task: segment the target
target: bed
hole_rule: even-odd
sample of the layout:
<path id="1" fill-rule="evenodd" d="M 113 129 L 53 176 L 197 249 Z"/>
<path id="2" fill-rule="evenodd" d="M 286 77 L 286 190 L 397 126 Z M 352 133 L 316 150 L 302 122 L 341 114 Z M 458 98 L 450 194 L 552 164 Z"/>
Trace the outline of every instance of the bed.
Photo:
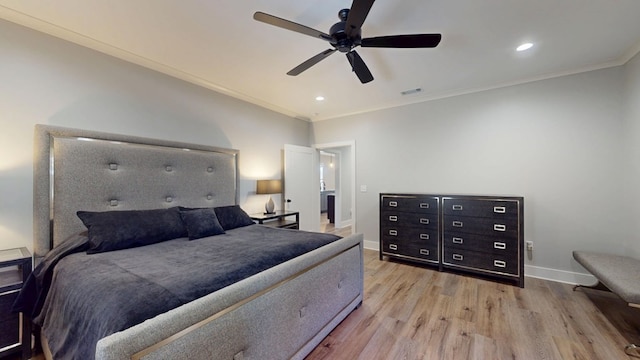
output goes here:
<path id="1" fill-rule="evenodd" d="M 42 125 L 37 125 L 35 131 L 34 190 L 34 256 L 41 269 L 50 266 L 51 287 L 41 298 L 42 312 L 34 317 L 40 325 L 45 356 L 50 359 L 61 347 L 74 348 L 74 342 L 90 342 L 90 354 L 96 359 L 301 359 L 314 349 L 340 322 L 363 302 L 362 234 L 341 238 L 296 230 L 276 229 L 250 224 L 232 227 L 246 220 L 238 205 L 238 150 Z M 176 230 L 166 241 L 143 242 L 133 247 L 100 248 L 105 244 L 99 236 L 104 214 L 118 217 L 118 221 L 135 222 L 151 213 L 155 215 L 153 226 L 140 226 L 134 231 L 148 234 L 140 229 L 162 228 L 161 235 Z M 112 289 L 102 295 L 92 295 L 91 310 L 85 311 L 87 320 L 97 313 L 98 323 L 73 325 L 54 303 L 62 303 L 62 308 L 85 309 L 75 305 L 90 288 Z M 104 318 L 119 318 L 114 314 L 128 302 L 136 305 L 137 310 L 119 311 L 126 314 L 135 313 L 143 319 L 120 322 L 121 329 L 102 331 Z M 213 212 L 218 221 L 214 234 L 200 231 L 198 219 Z M 150 295 L 124 295 L 129 282 L 137 289 L 150 288 Z M 208 282 L 216 268 L 232 269 L 227 275 L 219 275 L 214 286 Z M 229 254 L 233 250 L 248 258 L 246 265 L 239 265 Z M 153 314 L 146 299 L 156 299 L 163 306 Z M 150 273 L 153 281 L 140 283 L 141 273 Z M 177 212 L 187 231 L 173 224 Z M 81 356 L 72 351 L 57 358 L 71 358 Z M 98 338 L 90 339 L 95 329 L 100 329 Z M 80 274 L 90 274 L 88 279 L 80 280 Z M 164 216 L 158 223 L 157 211 Z M 192 288 L 182 284 L 194 281 Z"/>

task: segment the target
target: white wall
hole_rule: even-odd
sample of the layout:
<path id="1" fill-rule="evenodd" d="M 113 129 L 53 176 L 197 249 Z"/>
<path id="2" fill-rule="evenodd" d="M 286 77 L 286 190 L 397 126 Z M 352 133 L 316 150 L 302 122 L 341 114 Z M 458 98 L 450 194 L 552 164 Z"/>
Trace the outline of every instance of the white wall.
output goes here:
<path id="1" fill-rule="evenodd" d="M 313 130 L 316 144 L 355 139 L 357 146 L 357 188 L 366 184 L 369 191 L 357 195 L 357 232 L 363 232 L 366 240 L 378 241 L 379 193 L 387 192 L 520 195 L 525 197 L 525 238 L 534 242 L 533 258 L 526 260 L 527 273 L 571 281 L 572 271 L 584 272 L 572 259 L 571 250 L 586 249 L 623 253 L 631 229 L 623 205 L 628 197 L 622 187 L 626 167 L 624 142 L 628 140 L 623 131 L 623 96 L 625 68 L 618 67 L 460 96 L 314 123 Z"/>
<path id="2" fill-rule="evenodd" d="M 625 143 L 627 150 L 627 170 L 624 176 L 626 183 L 625 191 L 628 195 L 629 205 L 628 210 L 631 215 L 630 222 L 630 232 L 626 238 L 627 244 L 627 254 L 640 258 L 640 220 L 640 209 L 638 205 L 640 204 L 640 54 L 637 54 L 630 62 L 625 65 L 624 80 L 625 78 L 625 126 L 624 131 L 626 136 Z"/>
<path id="3" fill-rule="evenodd" d="M 265 199 L 255 195 L 255 178 L 281 178 L 281 150 L 284 143 L 309 146 L 309 123 L 284 116 L 258 107 L 49 36 L 0 20 L 0 139 L 0 248 L 24 246 L 32 248 L 32 187 L 33 125 L 39 123 L 234 148 L 240 150 L 240 204 L 248 211 L 261 211 Z M 273 200 L 280 205 L 280 195 Z M 211 65 L 216 66 L 215 59 L 211 59 Z"/>

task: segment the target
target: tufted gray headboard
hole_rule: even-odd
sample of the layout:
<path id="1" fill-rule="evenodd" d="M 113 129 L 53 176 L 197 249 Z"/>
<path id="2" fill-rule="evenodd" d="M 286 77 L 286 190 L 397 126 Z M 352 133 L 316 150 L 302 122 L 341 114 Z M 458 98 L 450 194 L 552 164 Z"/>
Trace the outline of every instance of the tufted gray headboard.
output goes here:
<path id="1" fill-rule="evenodd" d="M 232 205 L 237 204 L 238 174 L 238 151 L 208 146 L 42 125 L 35 126 L 34 156 L 34 251 L 36 258 L 40 258 L 70 236 L 87 230 L 76 215 L 78 210 L 101 211 L 165 208 L 174 206 L 205 207 Z"/>

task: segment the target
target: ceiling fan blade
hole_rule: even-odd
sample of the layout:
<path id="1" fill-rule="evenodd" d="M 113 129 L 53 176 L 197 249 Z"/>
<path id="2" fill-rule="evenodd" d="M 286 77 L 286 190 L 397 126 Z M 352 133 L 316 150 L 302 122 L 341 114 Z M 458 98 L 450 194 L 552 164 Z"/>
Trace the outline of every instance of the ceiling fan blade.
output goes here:
<path id="1" fill-rule="evenodd" d="M 351 37 L 353 32 L 358 33 L 357 29 L 360 29 L 364 22 L 375 0 L 354 0 L 351 7 L 346 23 L 345 28 L 345 32 L 348 37 Z"/>
<path id="2" fill-rule="evenodd" d="M 319 38 L 327 41 L 331 41 L 332 39 L 330 35 L 306 26 L 287 20 L 280 18 L 261 12 L 255 12 L 253 18 L 258 21 L 289 30 L 310 36 L 315 38 Z"/>
<path id="3" fill-rule="evenodd" d="M 337 49 L 329 49 L 312 57 L 288 72 L 287 75 L 296 76 L 308 69 L 330 55 L 334 53 Z"/>
<path id="4" fill-rule="evenodd" d="M 355 50 L 345 53 L 351 65 L 353 70 L 356 74 L 360 81 L 364 84 L 369 82 L 374 79 L 371 73 L 366 65 L 362 59 Z"/>
<path id="5" fill-rule="evenodd" d="M 413 35 L 404 35 L 386 36 L 367 38 L 362 39 L 360 45 L 363 47 L 372 47 L 395 48 L 432 48 L 437 46 L 441 40 L 441 34 L 415 34 Z"/>

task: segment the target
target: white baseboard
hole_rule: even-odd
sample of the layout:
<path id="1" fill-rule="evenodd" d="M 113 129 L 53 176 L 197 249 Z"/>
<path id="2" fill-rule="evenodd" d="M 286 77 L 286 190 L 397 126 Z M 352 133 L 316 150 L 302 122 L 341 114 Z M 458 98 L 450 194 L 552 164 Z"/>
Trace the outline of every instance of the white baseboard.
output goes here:
<path id="1" fill-rule="evenodd" d="M 528 265 L 525 265 L 525 276 L 564 283 L 573 284 L 591 285 L 596 283 L 597 279 L 593 276 L 589 274 L 579 273 L 555 269 L 541 267 Z"/>
<path id="2" fill-rule="evenodd" d="M 379 245 L 379 241 L 365 240 L 363 242 L 363 247 L 366 249 L 378 251 L 380 251 Z"/>
<path id="3" fill-rule="evenodd" d="M 579 273 L 555 269 L 541 267 L 529 265 L 525 265 L 525 276 L 535 278 L 571 284 L 576 284 L 589 285 L 594 284 L 598 281 L 595 277 L 589 274 Z M 363 245 L 365 249 L 380 251 L 379 242 L 371 240 L 364 240 Z"/>
<path id="4" fill-rule="evenodd" d="M 340 222 L 335 224 L 335 227 L 338 228 L 342 228 L 353 225 L 352 224 L 352 220 L 351 219 L 347 220 L 344 220 Z"/>

